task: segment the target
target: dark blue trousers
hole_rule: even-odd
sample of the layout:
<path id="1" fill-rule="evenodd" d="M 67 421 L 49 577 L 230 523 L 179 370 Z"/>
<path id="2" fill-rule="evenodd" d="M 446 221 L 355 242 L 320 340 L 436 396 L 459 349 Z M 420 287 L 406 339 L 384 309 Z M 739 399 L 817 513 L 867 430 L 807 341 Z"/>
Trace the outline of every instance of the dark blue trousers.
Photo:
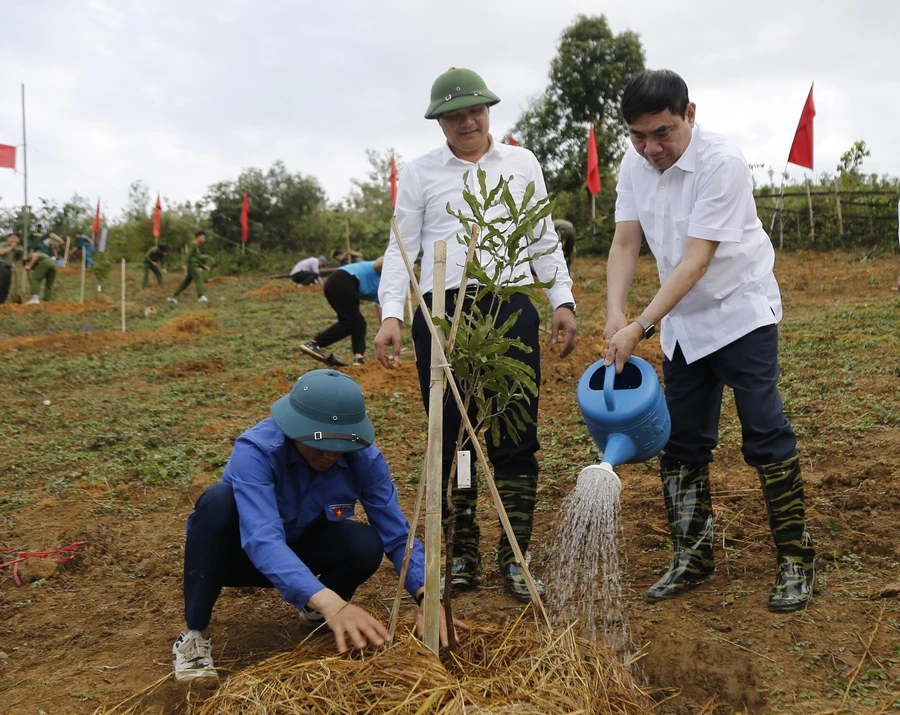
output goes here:
<path id="1" fill-rule="evenodd" d="M 274 587 L 271 583 L 253 564 L 241 546 L 238 512 L 231 484 L 220 483 L 208 487 L 196 502 L 194 510 L 188 520 L 185 550 L 184 581 L 185 622 L 190 630 L 202 630 L 208 627 L 214 606 L 223 586 Z M 349 601 L 358 587 L 372 576 L 380 565 L 384 551 L 381 538 L 372 526 L 351 520 L 331 522 L 323 518 L 320 522 L 316 522 L 296 540 L 288 545 L 325 586 Z"/>
<path id="2" fill-rule="evenodd" d="M 777 325 L 768 325 L 757 329 L 715 352 L 688 365 L 678 345 L 671 360 L 663 359 L 666 399 L 672 422 L 672 433 L 661 457 L 661 465 L 665 468 L 680 464 L 713 462 L 712 453 L 718 442 L 719 423 L 724 385 L 732 388 L 742 431 L 742 453 L 747 464 L 754 467 L 781 462 L 796 456 L 796 438 L 790 423 L 784 415 L 782 399 L 777 387 L 779 374 Z"/>
<path id="3" fill-rule="evenodd" d="M 539 448 L 537 433 L 538 397 L 532 395 L 526 409 L 532 420 L 519 435 L 517 443 L 501 428 L 499 445 L 495 445 L 489 434 L 486 438 L 487 455 L 497 476 L 538 475 L 538 463 L 535 455 Z M 519 339 L 532 350 L 529 354 L 519 350 L 510 350 L 509 355 L 531 367 L 535 372 L 535 382 L 540 387 L 541 381 L 539 330 L 540 319 L 537 311 L 526 295 L 516 295 L 501 308 L 495 324 L 501 325 L 518 311 L 522 311 L 507 337 Z M 412 328 L 420 387 L 426 411 L 429 407 L 431 336 L 420 309 L 415 311 Z M 461 417 L 451 390 L 446 388 L 443 410 L 443 477 L 446 482 L 454 459 Z M 445 309 L 448 321 L 454 313 L 457 289 L 446 292 Z M 486 314 L 492 302 L 487 298 L 480 302 L 479 307 Z M 475 426 L 477 412 L 473 402 L 469 416 Z M 472 296 L 464 298 L 463 310 L 467 311 L 472 302 Z M 429 292 L 423 297 L 430 309 L 432 296 Z M 464 435 L 465 443 L 462 449 L 471 449 L 468 437 Z"/>

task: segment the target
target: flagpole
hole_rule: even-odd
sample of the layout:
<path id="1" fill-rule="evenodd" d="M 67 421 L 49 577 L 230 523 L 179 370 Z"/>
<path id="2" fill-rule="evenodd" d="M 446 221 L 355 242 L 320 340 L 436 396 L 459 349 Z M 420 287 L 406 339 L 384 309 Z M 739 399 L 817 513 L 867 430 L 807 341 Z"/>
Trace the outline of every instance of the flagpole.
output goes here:
<path id="1" fill-rule="evenodd" d="M 23 217 L 23 238 L 24 258 L 28 259 L 30 240 L 30 212 L 28 206 L 27 175 L 27 149 L 26 126 L 25 95 L 25 86 L 23 82 L 21 86 L 22 129 L 23 141 L 23 174 L 24 194 Z"/>

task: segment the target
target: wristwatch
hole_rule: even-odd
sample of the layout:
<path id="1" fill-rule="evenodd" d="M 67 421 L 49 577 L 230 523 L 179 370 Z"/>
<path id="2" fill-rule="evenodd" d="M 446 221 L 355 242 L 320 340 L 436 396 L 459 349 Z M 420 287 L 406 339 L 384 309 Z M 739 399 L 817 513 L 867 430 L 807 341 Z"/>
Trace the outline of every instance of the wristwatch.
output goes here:
<path id="1" fill-rule="evenodd" d="M 561 308 L 565 308 L 571 311 L 575 315 L 577 315 L 576 304 L 572 302 L 567 302 L 559 305 L 557 309 Z"/>
<path id="2" fill-rule="evenodd" d="M 656 332 L 656 325 L 639 316 L 632 321 L 636 323 L 644 330 L 643 339 L 648 339 L 652 337 Z"/>

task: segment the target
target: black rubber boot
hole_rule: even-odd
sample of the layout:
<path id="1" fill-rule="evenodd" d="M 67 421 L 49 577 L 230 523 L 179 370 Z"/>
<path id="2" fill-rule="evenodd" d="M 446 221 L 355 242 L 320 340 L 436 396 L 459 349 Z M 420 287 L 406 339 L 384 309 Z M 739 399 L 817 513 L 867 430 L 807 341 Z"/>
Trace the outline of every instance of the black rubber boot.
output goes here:
<path id="1" fill-rule="evenodd" d="M 667 571 L 647 592 L 647 598 L 653 601 L 671 598 L 702 583 L 711 577 L 715 570 L 713 551 L 713 526 L 712 507 L 709 486 L 709 466 L 705 464 L 683 464 L 661 469 L 660 474 L 674 552 L 672 563 Z"/>
<path id="2" fill-rule="evenodd" d="M 812 540 L 805 523 L 805 505 L 799 458 L 795 457 L 786 461 L 758 467 L 760 478 L 767 507 L 772 535 L 777 549 L 778 559 L 776 578 L 767 604 L 770 611 L 792 611 L 804 608 L 808 602 L 813 589 L 815 552 Z"/>

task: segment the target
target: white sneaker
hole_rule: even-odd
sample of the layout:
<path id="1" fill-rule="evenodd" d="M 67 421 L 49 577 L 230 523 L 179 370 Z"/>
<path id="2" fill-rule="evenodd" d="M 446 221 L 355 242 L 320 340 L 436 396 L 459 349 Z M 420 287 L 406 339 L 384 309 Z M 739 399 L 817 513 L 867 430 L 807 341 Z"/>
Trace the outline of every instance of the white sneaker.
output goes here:
<path id="1" fill-rule="evenodd" d="M 40 300 L 38 295 L 32 295 L 32 297 L 24 304 L 28 305 L 35 304 L 40 304 Z"/>
<path id="2" fill-rule="evenodd" d="M 199 302 L 205 303 L 209 301 L 205 295 L 198 297 L 198 302 Z"/>
<path id="3" fill-rule="evenodd" d="M 186 634 L 182 633 L 172 647 L 172 656 L 175 679 L 179 681 L 197 678 L 218 678 L 211 655 L 212 645 L 212 638 L 203 638 L 200 631 L 192 630 Z"/>
<path id="4" fill-rule="evenodd" d="M 307 606 L 299 610 L 299 615 L 301 622 L 310 627 L 317 627 L 323 623 L 324 623 L 325 619 L 324 615 L 316 610 Z"/>
<path id="5" fill-rule="evenodd" d="M 178 301 L 176 298 L 172 297 L 167 297 L 167 302 L 176 303 L 177 305 Z"/>

